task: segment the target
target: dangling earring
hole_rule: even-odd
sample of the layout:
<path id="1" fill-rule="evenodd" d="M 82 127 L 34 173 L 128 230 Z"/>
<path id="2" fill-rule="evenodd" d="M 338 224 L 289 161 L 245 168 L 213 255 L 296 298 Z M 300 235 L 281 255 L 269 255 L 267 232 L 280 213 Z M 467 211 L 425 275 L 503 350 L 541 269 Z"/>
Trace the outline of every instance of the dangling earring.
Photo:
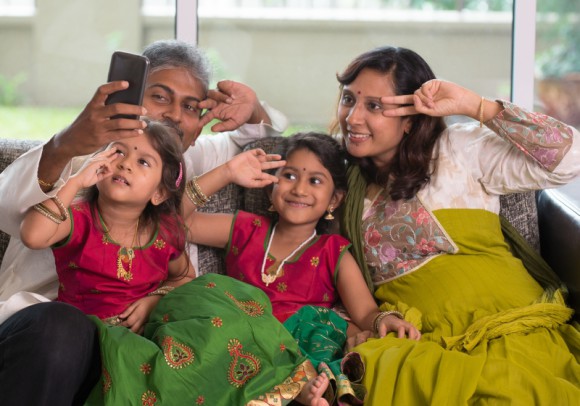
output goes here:
<path id="1" fill-rule="evenodd" d="M 270 204 L 270 205 L 267 210 L 268 212 L 275 213 L 276 211 L 275 207 L 272 205 L 274 204 Z"/>
<path id="2" fill-rule="evenodd" d="M 334 209 L 333 206 L 329 206 L 328 210 L 327 208 L 327 213 L 324 217 L 325 220 L 334 220 L 334 215 L 333 217 L 332 213 Z"/>

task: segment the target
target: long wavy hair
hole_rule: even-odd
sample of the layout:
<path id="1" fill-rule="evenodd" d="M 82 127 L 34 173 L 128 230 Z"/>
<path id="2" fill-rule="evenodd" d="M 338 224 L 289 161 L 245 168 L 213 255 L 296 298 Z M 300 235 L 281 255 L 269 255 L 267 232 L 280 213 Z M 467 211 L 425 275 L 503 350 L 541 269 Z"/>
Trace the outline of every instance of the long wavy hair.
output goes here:
<path id="1" fill-rule="evenodd" d="M 411 122 L 411 129 L 403 138 L 398 147 L 397 151 L 390 164 L 384 168 L 378 168 L 370 158 L 357 158 L 347 153 L 347 158 L 351 164 L 358 164 L 362 174 L 367 181 L 376 183 L 384 187 L 389 186 L 389 194 L 393 200 L 410 199 L 429 181 L 437 158 L 434 154 L 434 148 L 439 137 L 446 127 L 444 120 L 440 117 L 433 117 L 422 114 L 408 116 Z M 351 84 L 358 76 L 363 69 L 370 69 L 385 75 L 385 80 L 389 80 L 389 75 L 396 95 L 413 94 L 424 83 L 436 77 L 424 59 L 413 51 L 405 48 L 385 46 L 364 53 L 355 58 L 342 73 L 337 74 L 337 79 L 340 84 L 340 95 L 345 85 Z M 332 132 L 337 132 L 339 128 L 338 118 L 331 127 Z"/>

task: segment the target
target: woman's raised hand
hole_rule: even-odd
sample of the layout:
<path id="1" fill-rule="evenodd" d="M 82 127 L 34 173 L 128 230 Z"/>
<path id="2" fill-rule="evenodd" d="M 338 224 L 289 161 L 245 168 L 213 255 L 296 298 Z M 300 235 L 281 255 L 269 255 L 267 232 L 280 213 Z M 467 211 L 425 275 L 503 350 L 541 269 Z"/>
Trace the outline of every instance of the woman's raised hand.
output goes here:
<path id="1" fill-rule="evenodd" d="M 383 110 L 383 115 L 387 117 L 404 116 L 419 114 L 425 114 L 430 116 L 441 117 L 453 115 L 465 115 L 478 120 L 479 106 L 481 102 L 481 98 L 475 93 L 454 83 L 437 79 L 433 79 L 425 83 L 411 95 L 387 96 L 381 97 L 381 103 L 399 106 L 391 109 L 387 109 Z"/>

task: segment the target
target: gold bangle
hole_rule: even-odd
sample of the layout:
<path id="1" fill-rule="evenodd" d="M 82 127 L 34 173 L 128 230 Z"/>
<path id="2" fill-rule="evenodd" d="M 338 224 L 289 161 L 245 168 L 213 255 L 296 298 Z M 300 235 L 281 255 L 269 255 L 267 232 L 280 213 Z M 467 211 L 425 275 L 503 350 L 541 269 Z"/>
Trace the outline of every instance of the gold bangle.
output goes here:
<path id="1" fill-rule="evenodd" d="M 61 223 L 69 218 L 69 214 L 68 211 L 60 199 L 56 195 L 50 199 L 56 204 L 59 210 L 60 215 L 49 208 L 43 203 L 40 203 L 33 206 L 34 209 L 57 224 L 61 224 Z"/>
<path id="2" fill-rule="evenodd" d="M 204 194 L 199 185 L 197 181 L 198 177 L 193 177 L 192 180 L 192 185 L 193 189 L 198 196 L 203 202 L 204 200 L 204 204 L 208 202 L 209 200 L 209 198 Z"/>
<path id="3" fill-rule="evenodd" d="M 484 98 L 482 95 L 479 110 L 479 127 L 482 128 L 483 126 L 484 108 Z"/>
<path id="4" fill-rule="evenodd" d="M 202 192 L 200 187 L 197 181 L 197 177 L 193 177 L 190 181 L 187 182 L 186 189 L 186 193 L 188 197 L 192 202 L 195 206 L 200 207 L 204 206 L 210 199 Z"/>
<path id="5" fill-rule="evenodd" d="M 398 318 L 403 320 L 404 318 L 403 314 L 397 311 L 384 311 L 386 312 L 381 312 L 376 315 L 373 321 L 373 330 L 377 335 L 379 332 L 379 325 L 381 320 L 386 317 L 390 315 L 394 315 Z"/>
<path id="6" fill-rule="evenodd" d="M 62 219 L 55 213 L 47 207 L 42 203 L 40 203 L 33 206 L 33 208 L 38 212 L 46 217 L 58 225 L 62 223 L 63 219 Z"/>
<path id="7" fill-rule="evenodd" d="M 55 183 L 50 183 L 43 180 L 39 178 L 36 179 L 41 187 L 52 188 L 54 187 Z"/>
<path id="8" fill-rule="evenodd" d="M 186 185 L 185 190 L 187 196 L 193 204 L 197 207 L 202 207 L 200 206 L 201 202 L 198 199 L 194 192 L 193 192 L 191 184 L 191 181 L 188 181 Z"/>
<path id="9" fill-rule="evenodd" d="M 62 221 L 66 221 L 69 217 L 69 213 L 67 209 L 64 205 L 62 201 L 56 195 L 50 199 L 55 203 L 58 208 L 60 212 Z"/>
<path id="10" fill-rule="evenodd" d="M 156 295 L 164 296 L 166 295 L 174 289 L 176 287 L 170 286 L 162 286 L 147 294 L 147 296 L 151 296 Z"/>

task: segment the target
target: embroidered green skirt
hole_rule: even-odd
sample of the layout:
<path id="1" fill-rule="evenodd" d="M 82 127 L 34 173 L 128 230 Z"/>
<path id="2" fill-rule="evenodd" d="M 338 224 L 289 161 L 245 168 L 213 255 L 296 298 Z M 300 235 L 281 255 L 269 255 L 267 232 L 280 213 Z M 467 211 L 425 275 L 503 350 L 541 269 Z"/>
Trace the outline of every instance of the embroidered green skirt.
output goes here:
<path id="1" fill-rule="evenodd" d="M 102 360 L 102 379 L 92 392 L 87 405 L 243 405 L 255 399 L 271 404 L 282 405 L 291 402 L 314 373 L 312 366 L 301 354 L 295 341 L 283 326 L 272 316 L 270 302 L 262 291 L 244 283 L 222 275 L 206 274 L 164 296 L 152 313 L 143 336 L 132 333 L 124 327 L 106 325 L 98 320 Z"/>

